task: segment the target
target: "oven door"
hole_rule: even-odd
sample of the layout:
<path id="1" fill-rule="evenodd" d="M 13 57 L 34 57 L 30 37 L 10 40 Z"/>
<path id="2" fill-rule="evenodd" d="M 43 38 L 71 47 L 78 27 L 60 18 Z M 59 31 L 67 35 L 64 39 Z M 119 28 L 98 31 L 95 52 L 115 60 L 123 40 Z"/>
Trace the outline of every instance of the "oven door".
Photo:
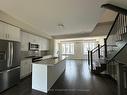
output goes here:
<path id="1" fill-rule="evenodd" d="M 39 49 L 39 45 L 37 44 L 35 44 L 29 43 L 29 50 L 38 51 Z"/>

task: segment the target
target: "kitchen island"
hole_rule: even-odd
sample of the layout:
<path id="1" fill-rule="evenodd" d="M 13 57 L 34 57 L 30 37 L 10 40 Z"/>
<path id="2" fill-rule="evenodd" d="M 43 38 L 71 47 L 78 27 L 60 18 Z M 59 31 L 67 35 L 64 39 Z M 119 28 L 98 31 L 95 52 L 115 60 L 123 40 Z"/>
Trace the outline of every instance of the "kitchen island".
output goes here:
<path id="1" fill-rule="evenodd" d="M 32 64 L 32 89 L 33 89 L 47 93 L 56 81 L 64 71 L 66 67 L 65 61 L 64 59 L 56 58 L 50 58 L 48 59 L 47 59 L 33 63 Z"/>

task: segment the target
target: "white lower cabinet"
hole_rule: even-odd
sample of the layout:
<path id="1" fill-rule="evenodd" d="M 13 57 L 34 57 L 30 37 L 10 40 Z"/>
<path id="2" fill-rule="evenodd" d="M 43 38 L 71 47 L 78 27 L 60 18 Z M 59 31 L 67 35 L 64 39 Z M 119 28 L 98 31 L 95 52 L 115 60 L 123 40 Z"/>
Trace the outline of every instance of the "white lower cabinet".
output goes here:
<path id="1" fill-rule="evenodd" d="M 21 63 L 20 76 L 21 79 L 31 74 L 32 70 L 31 71 L 32 66 L 31 68 L 32 64 L 32 59 L 24 59 L 26 60 L 22 60 Z"/>

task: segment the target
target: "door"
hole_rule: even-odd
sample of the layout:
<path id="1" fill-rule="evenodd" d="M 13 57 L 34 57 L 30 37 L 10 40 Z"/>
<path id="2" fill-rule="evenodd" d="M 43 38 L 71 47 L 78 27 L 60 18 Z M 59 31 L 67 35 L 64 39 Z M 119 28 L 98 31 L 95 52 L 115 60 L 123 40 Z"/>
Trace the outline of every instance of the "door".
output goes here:
<path id="1" fill-rule="evenodd" d="M 10 51 L 11 55 L 10 53 L 11 57 L 11 62 L 12 60 L 10 68 L 12 68 L 20 65 L 20 43 L 18 42 L 11 42 L 11 47 L 10 45 L 11 49 L 11 53 Z"/>
<path id="2" fill-rule="evenodd" d="M 1 92 L 14 85 L 18 83 L 20 79 L 20 67 L 17 67 L 9 70 L 3 71 L 0 72 L 0 92 Z"/>
<path id="3" fill-rule="evenodd" d="M 21 79 L 31 74 L 31 63 L 32 63 L 31 59 L 25 59 L 27 60 L 22 60 L 21 62 L 21 66 L 20 77 Z"/>
<path id="4" fill-rule="evenodd" d="M 8 45 L 8 41 L 2 40 L 0 40 L 0 71 L 6 70 L 8 67 L 10 59 L 9 56 L 9 50 L 8 47 L 9 49 Z"/>
<path id="5" fill-rule="evenodd" d="M 20 41 L 20 29 L 11 25 L 7 24 L 6 25 L 6 30 L 5 31 L 7 35 L 7 40 L 18 41 Z"/>

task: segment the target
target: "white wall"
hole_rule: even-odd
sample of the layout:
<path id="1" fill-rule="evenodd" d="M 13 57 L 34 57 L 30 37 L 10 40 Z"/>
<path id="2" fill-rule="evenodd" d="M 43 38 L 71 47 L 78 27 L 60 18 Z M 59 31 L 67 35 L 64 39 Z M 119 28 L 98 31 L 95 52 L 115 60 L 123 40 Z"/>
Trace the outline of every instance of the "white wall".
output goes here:
<path id="1" fill-rule="evenodd" d="M 21 34 L 21 50 L 24 51 L 28 51 L 28 44 L 29 42 L 39 44 L 40 48 L 39 46 L 39 50 L 49 50 L 49 39 L 43 38 L 32 34 L 28 33 L 22 31 Z"/>
<path id="2" fill-rule="evenodd" d="M 64 41 L 70 41 L 75 43 L 74 47 L 75 51 L 74 49 L 75 54 L 73 55 L 69 55 L 69 59 L 87 59 L 87 55 L 84 55 L 83 52 L 83 47 L 82 49 L 83 45 L 83 42 L 81 41 L 90 40 L 95 40 L 99 43 L 97 44 L 103 45 L 104 44 L 104 40 L 105 36 L 99 36 L 101 37 L 97 37 L 85 38 L 87 37 L 83 38 L 79 38 L 69 39 L 65 39 L 55 40 L 54 47 L 54 56 L 58 56 L 57 51 L 59 51 L 59 44 Z"/>

